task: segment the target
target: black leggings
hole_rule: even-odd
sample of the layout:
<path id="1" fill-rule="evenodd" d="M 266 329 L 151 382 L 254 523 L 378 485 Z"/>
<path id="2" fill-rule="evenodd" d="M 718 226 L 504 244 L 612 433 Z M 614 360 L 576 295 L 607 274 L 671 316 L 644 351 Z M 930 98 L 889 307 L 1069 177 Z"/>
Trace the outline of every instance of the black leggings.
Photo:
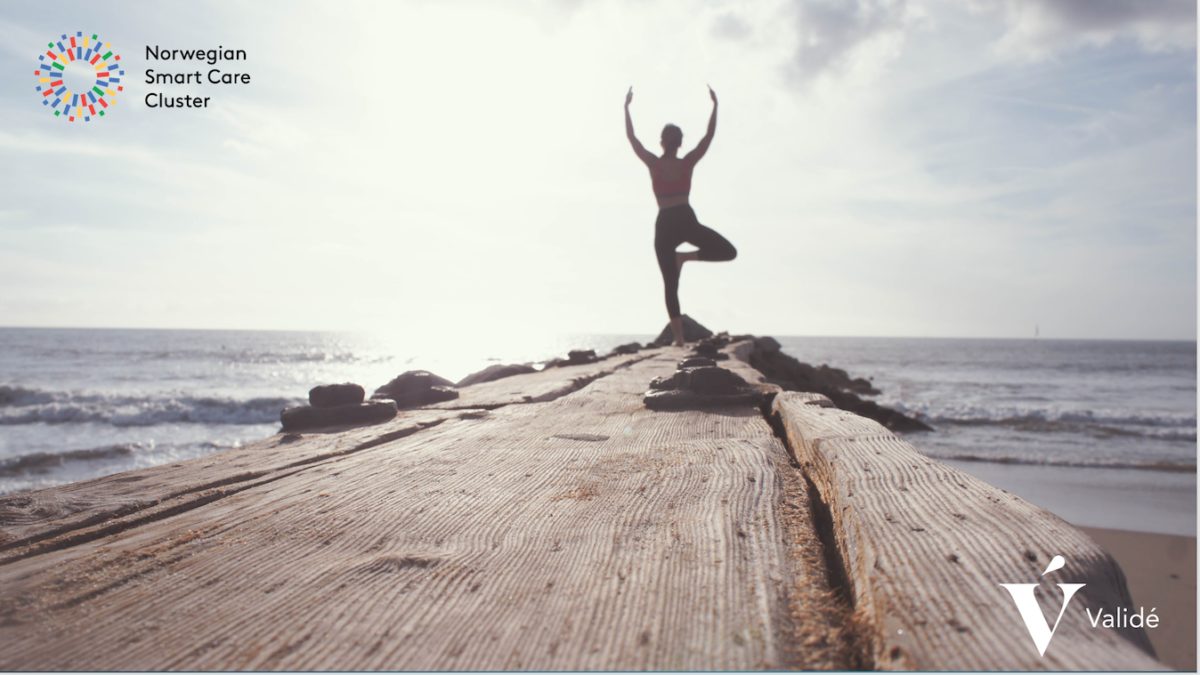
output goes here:
<path id="1" fill-rule="evenodd" d="M 656 220 L 655 237 L 655 249 L 664 284 L 667 310 L 670 318 L 680 317 L 680 305 L 678 296 L 679 278 L 679 267 L 676 261 L 676 247 L 685 242 L 698 247 L 698 259 L 704 261 L 732 261 L 737 255 L 735 247 L 719 233 L 699 223 L 691 207 L 685 204 L 661 209 Z"/>

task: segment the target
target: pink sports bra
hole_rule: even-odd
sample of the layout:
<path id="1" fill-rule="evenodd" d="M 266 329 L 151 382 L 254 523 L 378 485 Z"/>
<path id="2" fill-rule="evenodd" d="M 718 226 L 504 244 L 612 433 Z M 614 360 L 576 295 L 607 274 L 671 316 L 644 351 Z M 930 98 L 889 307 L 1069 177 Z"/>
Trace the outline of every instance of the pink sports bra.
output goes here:
<path id="1" fill-rule="evenodd" d="M 673 160 L 665 160 L 660 157 L 656 163 L 649 165 L 654 193 L 659 198 L 679 196 L 687 196 L 690 192 L 691 181 L 694 165 L 681 159 Z"/>

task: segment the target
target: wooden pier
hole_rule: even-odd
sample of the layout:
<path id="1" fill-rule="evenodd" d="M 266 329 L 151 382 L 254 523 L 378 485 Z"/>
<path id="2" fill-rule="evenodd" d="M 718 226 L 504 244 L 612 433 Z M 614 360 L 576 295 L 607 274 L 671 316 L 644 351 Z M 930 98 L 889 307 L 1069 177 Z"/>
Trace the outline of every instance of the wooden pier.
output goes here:
<path id="1" fill-rule="evenodd" d="M 928 458 L 874 422 L 839 410 L 819 396 L 784 391 L 760 407 L 748 404 L 699 411 L 653 412 L 641 404 L 650 379 L 672 373 L 685 350 L 661 348 L 464 387 L 458 399 L 400 413 L 392 422 L 349 430 L 277 435 L 260 443 L 190 461 L 0 498 L 0 669 L 350 669 L 1160 669 L 1143 634 L 1090 627 L 1083 609 L 1130 603 L 1121 570 L 1091 539 L 1050 513 Z M 1043 611 L 1052 620 L 1062 600 L 1055 582 L 1087 582 L 1064 617 L 1044 658 L 1039 656 L 1002 583 L 1042 583 Z M 745 342 L 727 348 L 734 358 L 721 363 L 751 381 L 764 381 L 743 359 Z M 1039 576 L 1053 555 L 1063 555 L 1068 566 L 1044 578 Z"/>

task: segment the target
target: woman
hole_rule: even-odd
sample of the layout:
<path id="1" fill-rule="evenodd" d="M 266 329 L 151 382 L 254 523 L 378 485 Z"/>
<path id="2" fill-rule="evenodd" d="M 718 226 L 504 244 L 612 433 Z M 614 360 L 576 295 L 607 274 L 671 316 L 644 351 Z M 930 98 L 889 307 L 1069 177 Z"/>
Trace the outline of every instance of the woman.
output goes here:
<path id="1" fill-rule="evenodd" d="M 656 157 L 636 139 L 629 109 L 633 96 L 631 86 L 625 101 L 625 119 L 627 136 L 636 154 L 648 167 L 659 208 L 655 229 L 655 249 L 664 284 L 666 303 L 675 345 L 680 346 L 684 344 L 678 289 L 681 268 L 686 261 L 728 261 L 736 258 L 736 248 L 717 232 L 699 223 L 688 201 L 693 170 L 697 162 L 705 155 L 715 133 L 717 98 L 710 86 L 709 91 L 713 106 L 706 134 L 692 151 L 680 159 L 678 152 L 682 144 L 682 133 L 678 126 L 667 124 L 661 134 L 662 157 Z M 698 251 L 676 251 L 677 247 L 684 242 L 694 245 Z"/>

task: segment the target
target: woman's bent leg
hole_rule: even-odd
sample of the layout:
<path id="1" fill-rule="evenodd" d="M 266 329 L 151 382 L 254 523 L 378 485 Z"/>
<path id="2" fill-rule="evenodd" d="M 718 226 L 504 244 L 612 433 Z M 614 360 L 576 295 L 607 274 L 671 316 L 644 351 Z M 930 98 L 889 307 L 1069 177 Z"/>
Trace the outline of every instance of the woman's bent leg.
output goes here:
<path id="1" fill-rule="evenodd" d="M 735 247 L 724 237 L 716 231 L 701 224 L 697 223 L 689 229 L 687 241 L 698 248 L 696 259 L 703 261 L 730 261 L 736 258 L 737 252 Z"/>

